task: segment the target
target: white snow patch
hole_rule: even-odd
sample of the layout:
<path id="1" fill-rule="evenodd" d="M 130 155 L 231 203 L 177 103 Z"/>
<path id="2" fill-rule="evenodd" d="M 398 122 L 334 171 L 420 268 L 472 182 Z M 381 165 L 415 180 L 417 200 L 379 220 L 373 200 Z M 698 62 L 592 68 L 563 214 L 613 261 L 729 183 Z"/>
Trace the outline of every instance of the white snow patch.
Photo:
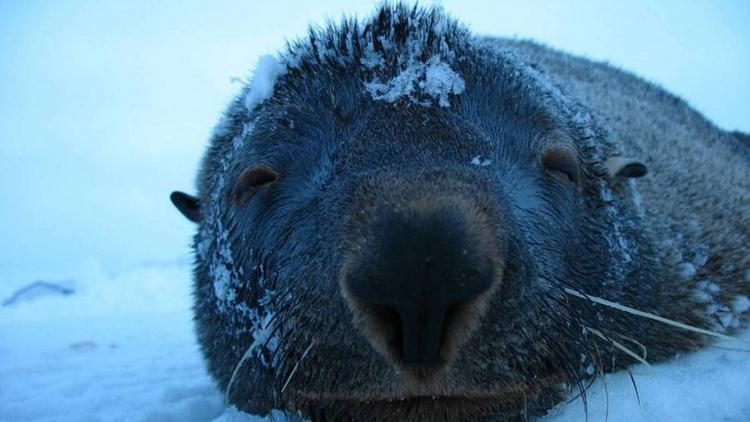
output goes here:
<path id="1" fill-rule="evenodd" d="M 388 81 L 377 79 L 365 83 L 365 88 L 375 101 L 382 100 L 392 103 L 404 97 L 409 98 L 413 103 L 428 107 L 432 101 L 424 101 L 425 96 L 437 101 L 442 108 L 450 106 L 449 95 L 459 95 L 465 90 L 464 80 L 446 63 L 436 56 L 424 63 L 417 61 L 413 62 Z"/>
<path id="2" fill-rule="evenodd" d="M 287 69 L 286 65 L 281 63 L 277 58 L 272 55 L 262 55 L 258 60 L 254 73 L 248 85 L 248 92 L 245 98 L 245 106 L 250 112 L 259 104 L 272 96 L 276 81 L 278 78 L 286 73 Z"/>
<path id="3" fill-rule="evenodd" d="M 457 95 L 463 92 L 465 88 L 464 80 L 447 64 L 439 60 L 433 64 L 431 59 L 425 71 L 425 79 L 420 82 L 419 86 L 425 94 L 437 99 L 441 107 L 448 107 L 450 104 L 448 100 L 448 95 L 451 94 Z"/>
<path id="4" fill-rule="evenodd" d="M 233 285 L 233 279 L 230 271 L 223 263 L 212 263 L 209 270 L 211 277 L 213 280 L 215 296 L 221 301 L 232 301 L 237 297 Z"/>
<path id="5" fill-rule="evenodd" d="M 471 164 L 477 166 L 485 167 L 491 165 L 492 161 L 491 159 L 486 159 L 479 155 L 476 156 L 471 159 Z"/>
<path id="6" fill-rule="evenodd" d="M 217 223 L 218 226 L 214 232 L 218 232 L 216 239 L 216 252 L 209 266 L 209 274 L 213 280 L 214 292 L 222 307 L 224 302 L 233 301 L 236 297 L 235 285 L 238 278 L 233 271 L 235 267 L 233 257 L 229 245 L 229 235 L 227 231 Z"/>

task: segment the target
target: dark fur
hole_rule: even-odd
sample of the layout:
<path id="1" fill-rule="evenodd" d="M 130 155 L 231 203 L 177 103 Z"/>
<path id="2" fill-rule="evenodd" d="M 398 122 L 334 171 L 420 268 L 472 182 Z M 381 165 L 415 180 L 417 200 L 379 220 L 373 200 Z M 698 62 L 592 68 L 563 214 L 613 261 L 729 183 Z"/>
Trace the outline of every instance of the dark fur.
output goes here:
<path id="1" fill-rule="evenodd" d="M 353 21 L 310 32 L 309 39 L 292 44 L 285 56 L 292 65 L 277 82 L 272 97 L 250 111 L 243 106 L 246 90 L 231 104 L 211 141 L 198 180 L 201 224 L 196 239 L 195 315 L 198 337 L 213 377 L 224 391 L 245 352 L 249 351 L 228 394 L 233 405 L 260 415 L 275 407 L 325 420 L 448 420 L 485 418 L 522 418 L 545 411 L 574 389 L 583 391 L 592 374 L 624 367 L 634 361 L 592 333 L 592 328 L 638 352 L 645 344 L 650 363 L 702 346 L 707 339 L 568 296 L 565 287 L 702 327 L 724 328 L 718 322 L 737 295 L 748 295 L 750 225 L 745 208 L 750 201 L 750 170 L 746 161 L 732 153 L 746 137 L 722 132 L 676 97 L 623 71 L 526 42 L 475 38 L 440 11 L 387 5 L 363 25 Z M 450 362 L 426 378 L 412 376 L 387 353 L 379 353 L 362 323 L 360 309 L 348 302 L 338 282 L 357 236 L 369 233 L 355 218 L 362 211 L 384 206 L 406 206 L 421 197 L 428 201 L 446 192 L 450 198 L 469 198 L 493 217 L 486 232 L 503 264 L 502 277 L 482 308 L 465 313 L 474 328 L 459 342 Z M 393 103 L 374 101 L 363 85 L 373 79 L 388 80 L 398 73 L 411 43 L 421 46 L 420 62 L 439 55 L 466 81 L 464 93 L 450 96 L 448 108 L 421 92 Z M 261 164 L 275 170 L 279 178 L 238 206 L 231 201 L 234 182 L 247 167 Z M 570 184 L 551 176 L 540 160 L 547 147 L 573 148 L 581 170 Z M 638 157 L 648 167 L 649 175 L 638 181 L 608 175 L 604 162 L 612 156 Z M 385 58 L 385 65 L 373 70 L 360 64 L 369 44 Z M 709 278 L 721 291 L 701 296 Z M 491 160 L 488 166 L 471 165 L 477 155 Z"/>

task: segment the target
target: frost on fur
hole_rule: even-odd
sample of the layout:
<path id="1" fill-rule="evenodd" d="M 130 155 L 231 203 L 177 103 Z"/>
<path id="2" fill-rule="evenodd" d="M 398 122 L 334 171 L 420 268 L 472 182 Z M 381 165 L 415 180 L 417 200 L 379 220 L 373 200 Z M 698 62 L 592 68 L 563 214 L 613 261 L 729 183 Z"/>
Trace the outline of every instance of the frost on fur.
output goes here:
<path id="1" fill-rule="evenodd" d="M 358 21 L 347 21 L 339 28 L 330 27 L 325 30 L 311 30 L 308 41 L 299 41 L 289 46 L 289 50 L 281 59 L 291 69 L 306 69 L 305 71 L 330 71 L 337 68 L 348 73 L 357 75 L 362 82 L 363 91 L 376 101 L 396 102 L 402 98 L 422 106 L 438 105 L 442 107 L 450 107 L 450 97 L 460 95 L 465 90 L 465 83 L 458 69 L 460 52 L 470 44 L 469 32 L 451 19 L 439 8 L 426 10 L 400 5 L 392 8 L 385 8 L 371 21 L 365 22 L 363 27 Z"/>
<path id="2" fill-rule="evenodd" d="M 363 84 L 374 100 L 384 100 L 392 103 L 403 97 L 407 97 L 415 103 L 422 105 L 429 106 L 432 102 L 419 99 L 428 96 L 436 100 L 441 107 L 446 107 L 450 105 L 448 98 L 449 94 L 458 95 L 464 91 L 464 82 L 460 75 L 451 69 L 449 65 L 441 61 L 439 57 L 433 57 L 426 63 L 417 62 L 409 66 L 389 81 L 376 80 Z"/>

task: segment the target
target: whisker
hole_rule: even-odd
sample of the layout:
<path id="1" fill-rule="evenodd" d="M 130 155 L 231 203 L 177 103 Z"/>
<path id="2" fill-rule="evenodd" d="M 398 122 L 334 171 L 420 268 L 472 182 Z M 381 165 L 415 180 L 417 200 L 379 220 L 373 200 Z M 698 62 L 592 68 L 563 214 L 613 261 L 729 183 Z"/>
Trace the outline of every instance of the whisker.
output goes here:
<path id="1" fill-rule="evenodd" d="M 246 361 L 252 356 L 252 352 L 260 346 L 267 343 L 272 334 L 267 332 L 271 322 L 270 322 L 263 327 L 263 331 L 258 336 L 254 338 L 252 342 L 248 347 L 242 357 L 234 368 L 231 376 L 226 388 L 225 397 L 224 396 L 225 405 L 229 404 L 230 393 L 240 369 L 241 369 Z M 265 333 L 267 335 L 261 335 Z"/>
<path id="2" fill-rule="evenodd" d="M 283 386 L 281 390 L 282 394 L 284 392 L 293 377 L 298 369 L 300 364 L 305 358 L 313 346 L 314 346 L 315 342 L 313 341 L 307 348 L 303 353 L 299 360 L 298 359 L 291 371 L 291 372 Z"/>
<path id="3" fill-rule="evenodd" d="M 640 408 L 641 404 L 640 397 L 636 382 L 634 377 L 632 373 L 628 368 L 627 371 L 629 376 L 635 392 L 638 405 Z"/>
<path id="4" fill-rule="evenodd" d="M 253 341 L 247 349 L 235 367 L 233 371 L 226 389 L 224 400 L 224 404 L 227 405 L 229 404 L 229 397 L 237 375 L 239 371 L 242 367 L 247 359 L 252 355 L 252 353 L 259 344 L 260 346 L 260 342 Z"/>
<path id="5" fill-rule="evenodd" d="M 605 422 L 608 422 L 609 408 L 609 396 L 608 385 L 606 379 L 606 375 L 601 359 L 601 355 L 598 347 L 595 343 L 594 346 L 597 357 L 596 361 L 597 367 L 597 373 L 601 375 L 604 388 L 605 392 Z"/>
<path id="6" fill-rule="evenodd" d="M 594 296 L 584 294 L 565 287 L 564 291 L 569 295 L 584 299 L 615 309 L 638 316 L 646 318 L 672 326 L 686 330 L 718 338 L 729 341 L 741 342 L 750 344 L 750 340 L 746 340 L 726 335 L 709 330 L 696 327 L 666 318 L 650 313 L 631 308 L 624 305 Z"/>
<path id="7" fill-rule="evenodd" d="M 750 353 L 750 349 L 732 348 L 712 345 L 707 347 L 709 347 L 709 348 L 721 350 L 729 351 L 746 353 Z"/>
<path id="8" fill-rule="evenodd" d="M 642 357 L 645 361 L 647 358 L 648 349 L 645 345 L 631 337 L 623 335 L 624 334 L 617 333 L 618 336 L 635 344 L 640 347 L 643 353 Z"/>
<path id="9" fill-rule="evenodd" d="M 598 337 L 605 341 L 611 343 L 615 347 L 628 355 L 633 358 L 647 366 L 650 367 L 650 364 L 644 359 L 620 343 L 610 337 L 606 336 L 600 331 L 594 328 L 590 327 L 584 327 Z"/>

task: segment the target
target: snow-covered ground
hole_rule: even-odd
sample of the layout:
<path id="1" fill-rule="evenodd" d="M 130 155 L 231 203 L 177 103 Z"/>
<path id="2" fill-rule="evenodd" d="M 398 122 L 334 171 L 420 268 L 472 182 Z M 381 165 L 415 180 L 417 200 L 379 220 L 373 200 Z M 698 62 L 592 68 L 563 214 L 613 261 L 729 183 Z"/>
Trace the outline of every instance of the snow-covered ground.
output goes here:
<path id="1" fill-rule="evenodd" d="M 187 265 L 174 265 L 145 267 L 114 276 L 93 265 L 83 270 L 72 286 L 76 291 L 74 295 L 40 297 L 33 301 L 0 308 L 0 421 L 12 421 L 184 420 L 204 421 L 213 419 L 222 412 L 222 400 L 205 372 L 192 331 L 189 308 L 189 292 L 186 288 L 189 272 Z"/>
<path id="2" fill-rule="evenodd" d="M 245 78 L 259 56 L 281 47 L 284 38 L 302 34 L 307 24 L 345 13 L 367 15 L 374 3 L 337 0 L 304 3 L 231 1 L 117 2 L 72 1 L 39 3 L 0 0 L 0 303 L 36 279 L 75 289 L 71 296 L 37 290 L 35 299 L 0 307 L 0 421 L 251 421 L 256 419 L 223 405 L 221 396 L 207 375 L 192 332 L 188 240 L 194 229 L 168 203 L 171 189 L 189 190 L 208 134 L 225 103 L 239 87 L 233 77 Z M 475 2 L 445 0 L 443 6 L 480 33 L 531 37 L 567 50 L 616 63 L 656 81 L 684 97 L 723 128 L 750 131 L 747 100 L 750 96 L 750 2 L 636 1 L 632 2 L 540 1 Z M 637 402 L 628 373 L 613 374 L 594 384 L 588 395 L 588 420 L 633 421 L 750 421 L 750 353 L 713 348 L 650 368 L 633 367 L 641 404 Z M 583 404 L 575 401 L 554 410 L 546 420 L 583 421 Z M 739 334 L 750 341 L 750 331 Z"/>
<path id="3" fill-rule="evenodd" d="M 260 419 L 223 406 L 223 398 L 205 371 L 192 330 L 189 283 L 190 267 L 186 261 L 145 266 L 113 275 L 94 265 L 86 266 L 71 285 L 77 292 L 68 296 L 39 296 L 34 300 L 0 307 L 0 421 L 194 421 L 251 422 Z M 608 411 L 608 421 L 750 421 L 750 357 L 749 353 L 714 348 L 649 368 L 639 365 L 632 368 L 640 398 L 640 405 L 627 372 L 612 374 L 594 384 L 588 395 L 589 421 L 604 421 Z M 577 400 L 553 410 L 547 421 L 581 421 L 586 419 L 582 403 Z M 9 289 L 1 289 L 0 298 L 9 296 Z M 750 331 L 742 335 L 750 341 Z M 724 346 L 743 348 L 742 344 Z"/>

